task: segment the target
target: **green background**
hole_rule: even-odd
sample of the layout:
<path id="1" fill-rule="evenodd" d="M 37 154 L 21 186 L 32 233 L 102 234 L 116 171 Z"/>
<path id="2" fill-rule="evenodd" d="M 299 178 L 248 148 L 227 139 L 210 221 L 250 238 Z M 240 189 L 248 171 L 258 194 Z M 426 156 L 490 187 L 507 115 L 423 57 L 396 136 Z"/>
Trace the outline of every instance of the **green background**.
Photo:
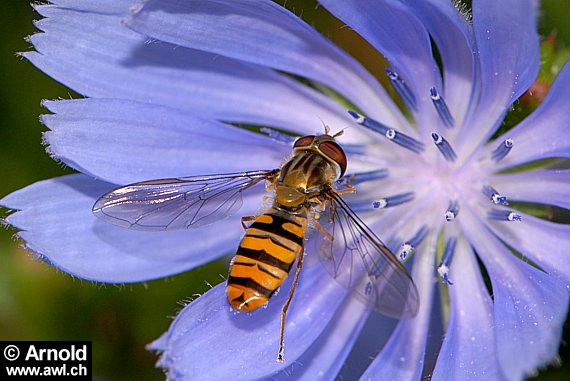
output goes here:
<path id="1" fill-rule="evenodd" d="M 188 273 L 162 280 L 124 286 L 104 285 L 75 279 L 33 259 L 12 237 L 15 231 L 11 229 L 0 229 L 0 340 L 93 340 L 93 368 L 96 380 L 164 380 L 163 371 L 153 368 L 157 357 L 143 348 L 167 329 L 172 317 L 192 295 L 206 291 L 209 283 L 216 284 L 227 271 L 225 261 L 213 263 Z M 71 171 L 52 161 L 45 152 L 41 142 L 41 134 L 44 129 L 38 121 L 38 115 L 45 112 L 40 106 L 40 100 L 76 97 L 72 92 L 37 70 L 28 62 L 17 57 L 15 52 L 31 50 L 31 46 L 23 38 L 36 32 L 31 21 L 40 17 L 32 11 L 28 1 L 8 0 L 3 4 L 10 5 L 0 13 L 0 64 L 0 197 L 39 180 L 63 175 Z M 314 2 L 305 0 L 289 1 L 287 6 L 313 24 L 359 59 L 374 74 L 384 78 L 383 67 L 377 54 L 372 54 L 367 44 L 355 39 L 355 35 L 330 18 L 322 9 L 315 10 Z M 570 2 L 563 0 L 543 1 L 541 23 L 542 36 L 556 30 L 558 44 L 570 46 Z M 565 344 L 569 336 L 568 322 L 560 354 L 562 366 L 551 367 L 540 373 L 536 380 L 566 380 L 570 372 L 568 348 Z"/>

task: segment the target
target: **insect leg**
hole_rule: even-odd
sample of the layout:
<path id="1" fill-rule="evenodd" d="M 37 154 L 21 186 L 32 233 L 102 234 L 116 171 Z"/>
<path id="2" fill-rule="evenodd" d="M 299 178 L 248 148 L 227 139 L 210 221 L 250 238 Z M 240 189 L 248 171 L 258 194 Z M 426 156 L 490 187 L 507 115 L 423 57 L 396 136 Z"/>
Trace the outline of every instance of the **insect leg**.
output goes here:
<path id="1" fill-rule="evenodd" d="M 297 267 L 294 279 L 287 299 L 282 309 L 281 315 L 280 334 L 280 341 L 279 350 L 277 358 L 277 362 L 284 362 L 284 336 L 285 322 L 286 314 L 294 293 L 303 264 L 304 252 L 299 256 L 297 263 Z"/>
<path id="2" fill-rule="evenodd" d="M 346 189 L 338 190 L 335 192 L 339 195 L 354 193 L 356 192 L 356 188 L 354 186 L 350 186 L 349 184 L 350 178 L 349 178 L 346 184 L 348 186 Z"/>
<path id="3" fill-rule="evenodd" d="M 322 234 L 330 241 L 334 241 L 334 238 L 332 234 L 324 227 L 316 220 L 318 219 L 313 219 L 313 221 L 312 221 L 316 229 Z"/>
<path id="4" fill-rule="evenodd" d="M 256 218 L 256 216 L 244 216 L 246 217 L 242 217 L 241 220 L 242 227 L 243 227 L 245 231 L 246 229 L 247 231 L 248 227 L 246 224 L 248 222 L 254 221 Z"/>

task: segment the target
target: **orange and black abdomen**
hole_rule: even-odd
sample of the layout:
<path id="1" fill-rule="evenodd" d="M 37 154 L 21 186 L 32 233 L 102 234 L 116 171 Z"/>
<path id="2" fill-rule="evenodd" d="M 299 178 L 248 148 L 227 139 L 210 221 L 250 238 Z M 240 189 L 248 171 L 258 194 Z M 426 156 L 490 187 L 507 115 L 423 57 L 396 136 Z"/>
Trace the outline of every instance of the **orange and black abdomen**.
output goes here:
<path id="1" fill-rule="evenodd" d="M 273 208 L 259 216 L 247 230 L 232 261 L 227 284 L 228 299 L 233 308 L 240 311 L 251 311 L 263 306 L 281 285 L 288 275 L 295 260 L 303 251 L 305 234 L 307 223 L 307 216 L 305 211 L 295 214 Z"/>

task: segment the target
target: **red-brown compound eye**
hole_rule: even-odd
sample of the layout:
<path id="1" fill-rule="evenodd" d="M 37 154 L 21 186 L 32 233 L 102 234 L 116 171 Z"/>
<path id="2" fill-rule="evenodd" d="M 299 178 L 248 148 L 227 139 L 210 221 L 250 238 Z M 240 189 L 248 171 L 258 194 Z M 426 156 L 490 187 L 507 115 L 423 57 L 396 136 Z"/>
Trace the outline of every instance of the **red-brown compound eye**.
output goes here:
<path id="1" fill-rule="evenodd" d="M 347 159 L 345 153 L 339 145 L 333 141 L 324 141 L 318 146 L 319 150 L 329 158 L 335 162 L 340 166 L 341 170 L 340 178 L 344 175 L 347 165 Z"/>
<path id="2" fill-rule="evenodd" d="M 302 147 L 307 147 L 311 145 L 312 144 L 315 137 L 314 135 L 307 135 L 309 136 L 304 136 L 300 138 L 295 142 L 294 146 L 295 148 Z"/>

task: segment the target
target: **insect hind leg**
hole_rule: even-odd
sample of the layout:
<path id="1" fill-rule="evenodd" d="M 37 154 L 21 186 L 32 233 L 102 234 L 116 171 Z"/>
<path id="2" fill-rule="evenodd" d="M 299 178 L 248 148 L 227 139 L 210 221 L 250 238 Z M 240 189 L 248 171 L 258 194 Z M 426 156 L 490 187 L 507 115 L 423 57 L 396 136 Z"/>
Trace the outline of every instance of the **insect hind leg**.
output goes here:
<path id="1" fill-rule="evenodd" d="M 254 221 L 258 217 L 256 216 L 246 216 L 241 218 L 241 223 L 244 230 L 247 230 L 248 228 L 247 223 Z"/>
<path id="2" fill-rule="evenodd" d="M 280 340 L 279 349 L 276 361 L 279 362 L 284 362 L 284 336 L 285 322 L 287 311 L 291 302 L 299 277 L 303 264 L 304 253 L 301 253 L 297 262 L 297 266 L 296 271 L 292 285 L 287 299 L 283 307 L 281 312 L 280 333 Z"/>

